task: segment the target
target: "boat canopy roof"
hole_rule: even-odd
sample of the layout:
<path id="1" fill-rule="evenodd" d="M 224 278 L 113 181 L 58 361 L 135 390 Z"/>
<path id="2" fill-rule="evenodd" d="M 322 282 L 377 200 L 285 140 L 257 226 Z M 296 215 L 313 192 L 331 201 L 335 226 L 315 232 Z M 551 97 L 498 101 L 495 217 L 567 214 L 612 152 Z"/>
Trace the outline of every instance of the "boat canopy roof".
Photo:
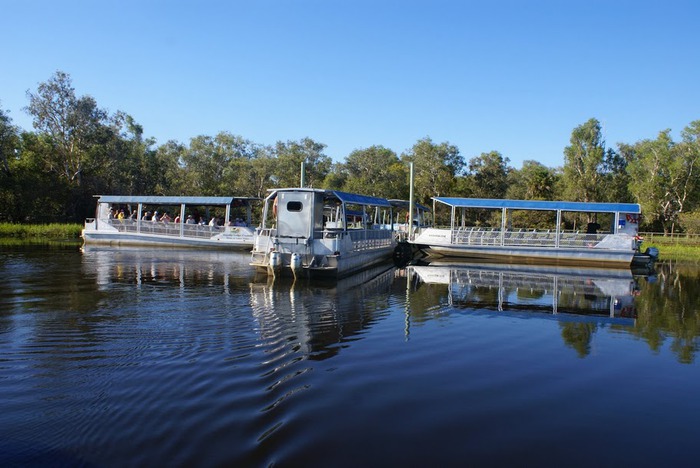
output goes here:
<path id="1" fill-rule="evenodd" d="M 272 189 L 271 192 L 275 193 L 285 191 L 303 191 L 320 193 L 324 193 L 328 196 L 334 196 L 344 203 L 349 203 L 361 205 L 381 206 L 390 207 L 392 206 L 387 199 L 344 192 L 335 190 L 331 190 L 307 188 L 287 188 L 285 189 Z"/>
<path id="2" fill-rule="evenodd" d="M 642 212 L 639 204 L 625 203 L 576 202 L 562 201 L 522 200 L 490 199 L 466 198 L 433 197 L 434 200 L 453 207 L 465 208 L 508 209 L 535 210 L 577 212 L 624 213 L 638 214 Z"/>
<path id="3" fill-rule="evenodd" d="M 404 209 L 408 209 L 411 201 L 399 199 L 389 199 L 390 204 L 395 207 Z M 414 203 L 416 208 L 421 211 L 430 212 L 431 209 L 418 203 Z"/>
<path id="4" fill-rule="evenodd" d="M 157 205 L 182 205 L 180 204 L 203 206 L 229 205 L 237 200 L 242 201 L 259 200 L 259 198 L 251 197 L 208 197 L 186 196 L 131 196 L 109 195 L 100 195 L 98 198 L 98 203 L 138 204 L 137 203 Z"/>

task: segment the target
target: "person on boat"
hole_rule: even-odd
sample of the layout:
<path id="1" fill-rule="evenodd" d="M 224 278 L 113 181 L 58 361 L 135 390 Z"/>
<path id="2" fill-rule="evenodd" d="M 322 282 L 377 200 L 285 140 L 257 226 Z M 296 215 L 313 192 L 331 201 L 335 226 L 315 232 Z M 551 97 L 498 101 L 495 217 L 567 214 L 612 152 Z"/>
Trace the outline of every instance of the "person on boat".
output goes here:
<path id="1" fill-rule="evenodd" d="M 174 222 L 174 223 L 179 224 L 181 222 L 181 218 L 179 214 L 175 217 Z"/>
<path id="2" fill-rule="evenodd" d="M 185 223 L 188 224 L 196 224 L 196 222 L 193 216 L 191 214 L 189 215 L 188 215 Z"/>
<path id="3" fill-rule="evenodd" d="M 168 213 L 166 211 L 159 220 L 165 223 L 172 221 Z"/>
<path id="4" fill-rule="evenodd" d="M 218 226 L 217 225 L 217 219 L 214 215 L 210 220 L 209 222 L 209 226 L 214 227 Z"/>
<path id="5" fill-rule="evenodd" d="M 121 209 L 118 214 L 116 219 L 123 220 L 125 219 L 125 214 L 123 209 Z"/>
<path id="6" fill-rule="evenodd" d="M 115 219 L 115 209 L 111 207 L 108 215 L 108 219 L 111 220 Z"/>
<path id="7" fill-rule="evenodd" d="M 588 243 L 587 246 L 592 248 L 596 240 L 597 234 L 598 229 L 600 229 L 600 225 L 596 222 L 588 222 L 586 229 L 586 234 L 585 238 Z"/>
<path id="8" fill-rule="evenodd" d="M 596 222 L 588 222 L 586 230 L 586 234 L 597 234 L 598 229 L 600 229 L 601 225 Z"/>
<path id="9" fill-rule="evenodd" d="M 151 221 L 156 222 L 160 220 L 160 217 L 158 211 L 155 211 L 152 216 Z"/>

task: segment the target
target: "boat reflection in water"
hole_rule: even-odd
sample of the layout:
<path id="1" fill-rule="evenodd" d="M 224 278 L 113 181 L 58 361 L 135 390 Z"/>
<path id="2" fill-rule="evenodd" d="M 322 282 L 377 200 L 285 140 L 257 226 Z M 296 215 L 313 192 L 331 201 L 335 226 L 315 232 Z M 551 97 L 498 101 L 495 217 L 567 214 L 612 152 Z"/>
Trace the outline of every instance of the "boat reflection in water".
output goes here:
<path id="1" fill-rule="evenodd" d="M 322 360 L 336 355 L 344 347 L 343 342 L 354 340 L 389 313 L 392 287 L 395 283 L 395 268 L 391 262 L 386 262 L 338 280 L 324 281 L 303 279 L 299 280 L 283 277 L 272 278 L 265 275 L 256 275 L 256 281 L 250 282 L 250 303 L 263 340 L 281 341 L 294 344 L 295 354 L 300 354 L 311 360 Z"/>
<path id="2" fill-rule="evenodd" d="M 94 274 L 98 288 L 109 288 L 110 283 L 129 283 L 141 286 L 148 284 L 174 284 L 181 288 L 200 286 L 221 286 L 228 290 L 232 282 L 247 283 L 253 276 L 253 272 L 249 266 L 249 253 L 213 250 L 171 249 L 155 249 L 143 247 L 109 247 L 83 246 L 83 268 L 86 273 Z"/>
<path id="3" fill-rule="evenodd" d="M 447 299 L 450 305 L 457 308 L 467 307 L 471 308 L 515 312 L 538 312 L 552 314 L 561 318 L 560 314 L 571 314 L 581 317 L 589 317 L 607 322 L 634 323 L 635 313 L 634 301 L 638 291 L 636 279 L 630 270 L 620 269 L 583 268 L 490 263 L 451 263 L 447 261 L 436 261 L 426 265 L 408 266 L 408 274 L 412 285 L 419 288 L 422 284 L 447 286 Z"/>

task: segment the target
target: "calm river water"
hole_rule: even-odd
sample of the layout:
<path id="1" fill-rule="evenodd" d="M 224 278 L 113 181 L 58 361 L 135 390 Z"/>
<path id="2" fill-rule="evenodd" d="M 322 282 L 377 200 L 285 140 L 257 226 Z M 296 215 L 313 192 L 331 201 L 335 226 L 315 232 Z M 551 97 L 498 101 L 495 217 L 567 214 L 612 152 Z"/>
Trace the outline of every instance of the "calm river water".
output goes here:
<path id="1" fill-rule="evenodd" d="M 90 250 L 5 247 L 0 252 L 0 466 L 296 466 L 319 467 L 422 466 L 696 466 L 700 418 L 700 371 L 698 363 L 700 295 L 698 265 L 659 264 L 653 276 L 634 276 L 615 271 L 520 269 L 495 265 L 439 264 L 402 269 L 389 265 L 331 284 L 269 280 L 254 276 L 246 254 L 143 250 Z"/>

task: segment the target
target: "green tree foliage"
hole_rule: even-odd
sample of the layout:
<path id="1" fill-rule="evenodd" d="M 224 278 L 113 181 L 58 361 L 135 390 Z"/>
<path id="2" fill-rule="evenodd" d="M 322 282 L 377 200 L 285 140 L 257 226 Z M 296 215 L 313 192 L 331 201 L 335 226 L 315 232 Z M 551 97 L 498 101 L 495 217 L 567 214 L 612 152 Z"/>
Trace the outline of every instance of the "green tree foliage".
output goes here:
<path id="1" fill-rule="evenodd" d="M 16 205 L 18 192 L 17 188 L 18 176 L 15 171 L 16 167 L 17 156 L 20 150 L 20 140 L 18 128 L 12 125 L 12 121 L 7 112 L 0 108 L 0 221 L 15 221 L 17 214 L 13 209 Z"/>
<path id="2" fill-rule="evenodd" d="M 182 157 L 187 170 L 185 176 L 187 188 L 191 193 L 206 196 L 220 196 L 234 192 L 241 176 L 241 166 L 246 167 L 248 162 L 253 156 L 255 151 L 251 142 L 239 136 L 235 136 L 227 132 L 221 132 L 214 137 L 199 136 L 192 139 L 189 148 Z"/>
<path id="3" fill-rule="evenodd" d="M 559 176 L 555 170 L 547 167 L 536 161 L 526 160 L 520 170 L 512 169 L 508 174 L 508 189 L 505 198 L 512 199 L 537 200 L 553 200 L 557 198 L 556 187 Z M 556 225 L 551 212 L 527 210 L 529 211 L 512 211 L 510 221 L 512 228 L 535 228 L 548 229 Z"/>
<path id="4" fill-rule="evenodd" d="M 571 145 L 564 149 L 565 162 L 563 172 L 563 180 L 566 197 L 572 201 L 591 202 L 602 201 L 602 184 L 605 161 L 606 157 L 611 157 L 605 147 L 600 124 L 596 119 L 591 119 L 574 129 L 570 141 Z"/>
<path id="5" fill-rule="evenodd" d="M 89 149 L 94 142 L 107 118 L 106 112 L 98 108 L 94 99 L 89 96 L 77 97 L 69 75 L 59 70 L 46 82 L 40 83 L 36 93 L 28 92 L 29 104 L 26 110 L 34 118 L 33 127 L 48 137 L 48 142 L 51 146 L 51 151 L 44 155 L 46 168 L 73 184 L 79 185 L 86 166 L 90 164 Z"/>
<path id="6" fill-rule="evenodd" d="M 169 140 L 165 144 L 159 145 L 153 154 L 148 153 L 147 157 L 144 162 L 147 169 L 143 176 L 148 177 L 148 184 L 151 188 L 147 191 L 142 192 L 142 194 L 165 195 L 193 195 L 195 194 L 188 185 L 184 164 L 185 154 L 188 148 L 183 144 L 173 140 Z"/>
<path id="7" fill-rule="evenodd" d="M 500 199 L 505 197 L 509 185 L 508 176 L 511 169 L 508 165 L 509 159 L 503 157 L 498 151 L 492 151 L 470 159 L 468 166 L 467 180 L 465 185 L 468 192 L 467 196 L 481 198 L 491 198 Z"/>
<path id="8" fill-rule="evenodd" d="M 10 165 L 10 161 L 15 158 L 19 148 L 19 133 L 18 128 L 12 125 L 12 121 L 8 114 L 0 107 L 0 172 L 4 176 L 11 176 Z"/>
<path id="9" fill-rule="evenodd" d="M 673 232 L 679 216 L 683 212 L 691 210 L 698 200 L 698 190 L 700 190 L 700 150 L 698 146 L 699 120 L 690 124 L 683 132 L 683 141 L 675 144 L 670 135 L 670 130 L 661 131 L 656 140 L 644 140 L 632 146 L 625 146 L 624 150 L 629 161 L 628 166 L 630 177 L 630 190 L 648 219 L 659 222 L 665 232 Z"/>
<path id="10" fill-rule="evenodd" d="M 344 166 L 347 176 L 343 189 L 347 191 L 387 198 L 399 198 L 406 194 L 408 189 L 406 164 L 401 163 L 395 152 L 380 146 L 373 146 L 368 148 L 354 151 L 346 158 L 346 162 Z"/>
<path id="11" fill-rule="evenodd" d="M 412 148 L 402 155 L 403 162 L 414 162 L 414 192 L 418 203 L 429 205 L 431 197 L 450 195 L 454 187 L 456 178 L 464 168 L 464 161 L 457 147 L 446 142 L 435 144 L 427 137 L 418 141 Z M 435 207 L 433 202 L 433 213 L 435 213 Z"/>
<path id="12" fill-rule="evenodd" d="M 299 187 L 301 182 L 301 163 L 305 162 L 305 169 L 306 187 L 321 187 L 323 182 L 330 171 L 332 163 L 331 158 L 324 154 L 326 146 L 307 137 L 298 142 L 290 141 L 276 143 L 274 151 L 277 160 L 271 181 L 278 187 Z"/>
<path id="13" fill-rule="evenodd" d="M 526 160 L 520 170 L 512 169 L 508 174 L 508 189 L 506 195 L 508 199 L 543 200 L 555 200 L 555 189 L 558 176 L 554 170 L 545 166 L 539 162 L 532 160 Z"/>

